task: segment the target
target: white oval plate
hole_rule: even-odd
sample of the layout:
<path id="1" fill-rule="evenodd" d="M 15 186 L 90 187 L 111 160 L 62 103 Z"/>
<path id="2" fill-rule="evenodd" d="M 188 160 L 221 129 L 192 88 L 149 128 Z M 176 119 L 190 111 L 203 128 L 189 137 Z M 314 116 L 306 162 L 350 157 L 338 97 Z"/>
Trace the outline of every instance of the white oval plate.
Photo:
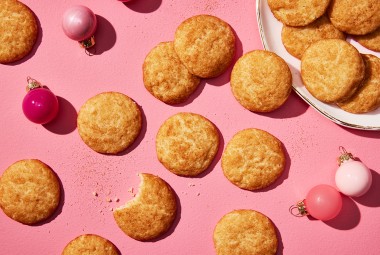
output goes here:
<path id="1" fill-rule="evenodd" d="M 324 116 L 336 123 L 343 126 L 355 129 L 370 130 L 380 130 L 380 108 L 369 113 L 359 114 L 354 114 L 343 111 L 338 106 L 323 103 L 319 101 L 310 94 L 302 83 L 299 70 L 300 70 L 300 61 L 288 53 L 282 44 L 281 37 L 282 23 L 277 20 L 273 15 L 267 3 L 267 0 L 256 0 L 256 13 L 261 39 L 264 49 L 274 52 L 284 59 L 288 64 L 291 70 L 293 77 L 293 89 L 302 99 Z M 361 53 L 370 54 L 380 57 L 380 54 L 366 49 L 350 38 L 347 38 L 347 41 L 353 44 Z"/>

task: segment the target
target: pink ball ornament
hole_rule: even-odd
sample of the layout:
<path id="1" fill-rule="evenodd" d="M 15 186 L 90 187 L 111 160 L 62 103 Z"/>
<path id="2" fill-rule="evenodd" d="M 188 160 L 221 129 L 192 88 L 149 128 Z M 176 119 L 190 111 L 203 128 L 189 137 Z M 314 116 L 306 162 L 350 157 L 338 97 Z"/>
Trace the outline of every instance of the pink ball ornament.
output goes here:
<path id="1" fill-rule="evenodd" d="M 31 121 L 38 124 L 45 124 L 53 120 L 57 115 L 59 107 L 57 98 L 50 90 L 43 86 L 35 80 L 28 77 L 27 95 L 23 98 L 22 108 L 25 116 Z"/>
<path id="2" fill-rule="evenodd" d="M 370 189 L 372 182 L 372 176 L 370 170 L 361 162 L 355 160 L 352 154 L 347 152 L 343 147 L 340 147 L 342 153 L 340 157 L 338 158 L 339 166 L 335 175 L 335 179 L 336 185 L 340 191 L 344 194 L 348 196 L 354 197 L 358 197 L 363 195 Z"/>
<path id="3" fill-rule="evenodd" d="M 341 210 L 342 206 L 342 198 L 339 192 L 333 187 L 328 185 L 322 184 L 314 187 L 309 191 L 305 199 L 290 207 L 290 211 L 293 215 L 297 216 L 301 216 L 310 215 L 315 218 L 323 221 L 327 221 L 333 219 L 338 215 Z M 294 213 L 294 209 L 298 209 L 298 213 Z"/>
<path id="4" fill-rule="evenodd" d="M 65 34 L 71 39 L 79 42 L 83 48 L 90 48 L 95 44 L 94 35 L 97 25 L 97 20 L 95 14 L 87 7 L 81 5 L 77 5 L 71 7 L 65 11 L 62 21 L 62 27 Z"/>

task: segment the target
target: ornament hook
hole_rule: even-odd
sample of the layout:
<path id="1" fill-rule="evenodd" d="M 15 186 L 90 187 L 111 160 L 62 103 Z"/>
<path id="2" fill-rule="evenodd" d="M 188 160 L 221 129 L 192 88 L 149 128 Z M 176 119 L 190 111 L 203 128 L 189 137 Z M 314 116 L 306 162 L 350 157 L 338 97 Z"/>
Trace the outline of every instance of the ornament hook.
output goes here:
<path id="1" fill-rule="evenodd" d="M 304 204 L 304 200 L 297 202 L 297 204 L 290 206 L 289 211 L 293 216 L 298 217 L 302 217 L 309 214 L 306 209 L 305 202 Z"/>
<path id="2" fill-rule="evenodd" d="M 29 92 L 31 90 L 42 87 L 41 83 L 40 83 L 36 80 L 32 78 L 29 76 L 28 75 L 27 80 L 28 85 L 26 87 L 26 91 Z"/>
<path id="3" fill-rule="evenodd" d="M 350 152 L 346 152 L 348 151 L 342 146 L 339 146 L 339 150 L 341 151 L 341 155 L 338 158 L 338 164 L 339 166 L 344 162 L 351 159 L 354 159 L 354 157 Z"/>

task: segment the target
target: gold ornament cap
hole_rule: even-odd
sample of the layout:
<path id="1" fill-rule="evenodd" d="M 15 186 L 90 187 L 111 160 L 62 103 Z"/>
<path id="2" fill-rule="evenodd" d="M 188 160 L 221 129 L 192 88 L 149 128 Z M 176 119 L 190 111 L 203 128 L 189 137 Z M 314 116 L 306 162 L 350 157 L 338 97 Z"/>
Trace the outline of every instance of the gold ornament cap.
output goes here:
<path id="1" fill-rule="evenodd" d="M 350 160 L 354 160 L 354 156 L 349 152 L 347 152 L 345 148 L 341 146 L 339 148 L 340 152 L 341 150 L 341 155 L 339 156 L 337 160 L 338 160 L 338 164 L 339 166 L 346 161 Z"/>

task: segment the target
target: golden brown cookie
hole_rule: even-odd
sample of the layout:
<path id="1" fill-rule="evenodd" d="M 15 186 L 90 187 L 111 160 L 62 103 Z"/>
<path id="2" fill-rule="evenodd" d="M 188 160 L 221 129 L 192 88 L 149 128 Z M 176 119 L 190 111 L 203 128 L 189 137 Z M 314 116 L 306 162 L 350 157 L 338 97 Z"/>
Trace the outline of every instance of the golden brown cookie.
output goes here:
<path id="1" fill-rule="evenodd" d="M 366 48 L 375 51 L 380 52 L 380 26 L 378 29 L 373 32 L 369 33 L 370 34 L 354 36 L 354 39 L 360 44 Z"/>
<path id="2" fill-rule="evenodd" d="M 60 186 L 59 181 L 56 175 L 49 166 L 37 159 L 26 159 L 15 162 L 7 168 L 1 177 L 0 182 L 0 206 L 6 215 L 16 221 L 26 224 L 34 224 L 49 218 L 56 210 L 60 201 Z"/>
<path id="3" fill-rule="evenodd" d="M 213 238 L 215 250 L 217 255 L 229 255 L 233 254 L 246 255 L 272 255 L 276 254 L 278 243 L 275 227 L 269 218 L 263 214 L 257 211 L 245 209 L 235 210 L 223 216 L 219 221 L 214 229 Z"/>
<path id="4" fill-rule="evenodd" d="M 273 14 L 278 20 L 286 25 L 291 26 L 304 26 L 309 24 L 324 14 L 331 0 L 291 0 L 293 1 L 285 0 L 268 0 L 268 4 Z"/>
<path id="5" fill-rule="evenodd" d="M 174 192 L 166 182 L 157 176 L 151 174 L 143 173 L 139 175 L 141 179 L 138 193 L 136 197 L 125 205 L 116 209 L 113 214 L 117 224 L 125 234 L 134 239 L 141 241 L 151 240 L 158 237 L 168 231 L 175 219 L 177 210 L 176 197 Z"/>
<path id="6" fill-rule="evenodd" d="M 267 187 L 278 179 L 285 168 L 286 160 L 283 148 L 281 142 L 275 137 L 269 133 L 259 129 L 251 128 L 237 132 L 228 143 L 222 155 L 222 167 L 225 177 L 232 183 L 240 188 L 248 190 L 255 190 Z"/>
<path id="7" fill-rule="evenodd" d="M 219 144 L 219 134 L 214 124 L 204 117 L 200 115 L 192 113 L 178 113 L 167 119 L 161 126 L 156 137 L 156 150 L 158 159 L 167 169 L 175 174 L 183 176 L 195 176 L 203 172 L 209 167 L 215 156 L 218 150 Z"/>
<path id="8" fill-rule="evenodd" d="M 292 84 L 292 76 L 289 68 L 285 61 L 273 52 L 260 50 L 256 50 L 247 53 L 240 58 L 235 64 L 232 71 L 230 83 L 233 95 L 242 106 L 251 111 L 258 112 L 270 112 L 282 106 L 290 95 Z"/>
<path id="9" fill-rule="evenodd" d="M 327 12 L 331 22 L 334 26 L 340 30 L 349 34 L 358 35 L 362 35 L 367 34 L 374 31 L 380 27 L 380 0 L 331 0 L 331 3 Z"/>
<path id="10" fill-rule="evenodd" d="M 380 59 L 375 56 L 367 54 L 368 55 L 362 55 L 365 64 L 366 76 L 361 86 L 352 97 L 345 101 L 337 104 L 339 107 L 348 112 L 355 113 L 364 113 L 372 111 L 377 109 L 380 105 Z"/>
<path id="11" fill-rule="evenodd" d="M 180 24 L 175 33 L 174 46 L 177 54 L 182 63 L 186 66 L 190 73 L 203 78 L 208 78 L 215 77 L 223 73 L 231 64 L 235 53 L 235 36 L 229 24 L 218 18 L 210 15 L 198 15 L 187 19 Z"/>
<path id="12" fill-rule="evenodd" d="M 162 101 L 169 104 L 174 104 L 183 102 L 193 93 L 200 83 L 200 78 L 190 73 L 187 69 L 181 62 L 175 52 L 173 42 L 162 42 L 152 49 L 146 57 L 143 66 L 143 79 L 145 87 L 153 96 Z"/>
<path id="13" fill-rule="evenodd" d="M 134 101 L 124 94 L 116 92 L 104 92 L 93 97 L 86 101 L 79 111 L 77 120 L 78 130 L 81 137 L 85 144 L 95 151 L 100 153 L 111 154 L 116 154 L 128 148 L 135 140 L 140 133 L 142 122 L 140 109 Z"/>
<path id="14" fill-rule="evenodd" d="M 85 234 L 77 237 L 68 243 L 62 252 L 62 255 L 116 255 L 120 254 L 118 250 L 114 244 L 108 240 L 100 236 L 93 234 Z"/>
<path id="15" fill-rule="evenodd" d="M 281 36 L 282 42 L 287 51 L 296 58 L 301 59 L 304 52 L 312 43 L 322 39 L 340 39 L 345 40 L 346 37 L 345 34 L 340 31 L 333 26 L 327 17 L 324 15 L 310 24 L 305 26 L 299 27 L 293 27 L 285 25 L 282 27 L 282 31 Z"/>
<path id="16" fill-rule="evenodd" d="M 1 0 L 0 3 L 0 63 L 10 63 L 21 59 L 27 55 L 32 49 L 37 39 L 38 31 L 36 18 L 31 10 L 24 4 L 16 0 Z"/>
<path id="17" fill-rule="evenodd" d="M 336 39 L 323 39 L 311 44 L 304 53 L 301 60 L 301 74 L 302 80 L 306 88 L 314 97 L 323 102 L 328 103 L 334 103 L 346 100 L 353 95 L 363 80 L 365 73 L 364 63 L 360 54 L 356 48 L 344 40 Z"/>

